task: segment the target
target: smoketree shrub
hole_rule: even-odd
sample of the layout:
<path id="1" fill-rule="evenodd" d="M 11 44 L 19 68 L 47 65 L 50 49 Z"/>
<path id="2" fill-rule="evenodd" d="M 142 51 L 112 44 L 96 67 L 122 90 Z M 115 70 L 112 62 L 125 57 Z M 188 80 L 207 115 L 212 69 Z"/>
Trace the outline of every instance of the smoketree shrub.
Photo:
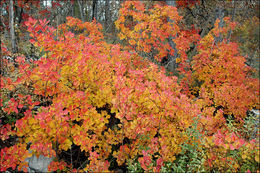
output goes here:
<path id="1" fill-rule="evenodd" d="M 31 18 L 25 23 L 30 34 L 32 44 L 44 54 L 39 60 L 29 61 L 22 56 L 15 58 L 19 68 L 15 68 L 16 77 L 6 76 L 1 77 L 1 92 L 8 93 L 1 100 L 1 109 L 5 114 L 16 118 L 11 122 L 5 122 L 0 131 L 1 140 L 5 141 L 12 136 L 17 139 L 13 144 L 1 149 L 1 172 L 8 169 L 19 170 L 24 169 L 28 163 L 24 160 L 31 155 L 53 157 L 53 161 L 49 166 L 49 171 L 80 171 L 97 172 L 113 170 L 120 167 L 131 171 L 158 172 L 175 171 L 179 172 L 214 171 L 257 171 L 259 164 L 259 151 L 258 140 L 251 140 L 246 137 L 246 131 L 248 124 L 244 122 L 247 110 L 258 107 L 260 102 L 256 99 L 259 95 L 258 80 L 249 76 L 252 69 L 244 64 L 245 60 L 239 53 L 236 43 L 229 42 L 224 38 L 227 31 L 234 28 L 234 24 L 225 19 L 226 26 L 219 29 L 217 21 L 214 29 L 206 36 L 200 39 L 195 33 L 183 31 L 178 23 L 181 19 L 175 8 L 157 4 L 153 7 L 146 8 L 142 2 L 127 1 L 123 5 L 116 25 L 120 30 L 119 37 L 125 40 L 130 46 L 122 44 L 110 44 L 105 41 L 102 32 L 102 26 L 95 21 L 83 23 L 80 19 L 68 17 L 67 22 L 56 28 L 49 26 L 47 20 L 36 20 Z M 183 78 L 179 79 L 175 76 L 167 76 L 164 68 L 159 67 L 145 58 L 142 53 L 152 53 L 158 63 L 166 56 L 175 54 L 166 41 L 172 37 L 178 51 L 178 57 L 179 71 Z M 198 45 L 198 53 L 193 57 L 192 61 L 188 61 L 186 52 L 195 41 Z M 232 117 L 234 129 L 244 127 L 242 131 L 229 129 L 228 116 Z M 76 154 L 80 155 L 82 161 L 78 161 Z M 222 41 L 216 41 L 219 36 L 223 37 Z"/>

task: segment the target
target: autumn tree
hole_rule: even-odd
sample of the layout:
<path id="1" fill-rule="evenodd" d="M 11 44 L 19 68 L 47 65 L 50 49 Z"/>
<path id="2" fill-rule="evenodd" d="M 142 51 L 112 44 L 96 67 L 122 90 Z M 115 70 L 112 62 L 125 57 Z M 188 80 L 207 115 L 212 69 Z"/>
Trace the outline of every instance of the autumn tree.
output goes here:
<path id="1" fill-rule="evenodd" d="M 46 19 L 40 20 L 30 18 L 25 23 L 31 38 L 30 42 L 44 54 L 39 59 L 29 60 L 23 56 L 16 57 L 17 68 L 13 68 L 13 62 L 9 62 L 10 74 L 1 77 L 1 110 L 5 114 L 16 118 L 12 122 L 1 125 L 0 137 L 2 142 L 8 141 L 12 137 L 16 137 L 16 142 L 1 149 L 1 172 L 10 169 L 17 170 L 25 169 L 27 165 L 26 158 L 32 155 L 41 155 L 54 158 L 49 167 L 49 171 L 88 171 L 97 172 L 113 170 L 117 167 L 125 167 L 131 163 L 137 163 L 142 171 L 151 172 L 158 172 L 164 169 L 175 170 L 174 165 L 180 167 L 183 158 L 191 165 L 196 161 L 187 153 L 192 147 L 194 152 L 200 152 L 201 167 L 196 170 L 213 171 L 217 169 L 221 171 L 239 171 L 244 169 L 242 165 L 250 162 L 252 171 L 258 169 L 259 157 L 259 148 L 256 140 L 248 140 L 242 135 L 229 129 L 230 124 L 226 123 L 228 114 L 235 122 L 234 127 L 242 127 L 248 111 L 253 108 L 259 109 L 259 90 L 258 86 L 259 80 L 252 77 L 250 73 L 255 70 L 245 64 L 245 58 L 240 55 L 237 44 L 227 39 L 230 30 L 235 29 L 235 24 L 227 18 L 223 18 L 224 23 L 220 26 L 217 19 L 214 28 L 201 39 L 195 30 L 185 28 L 181 26 L 181 17 L 175 7 L 157 3 L 153 4 L 134 1 L 126 1 L 122 5 L 118 19 L 115 24 L 119 30 L 120 44 L 112 44 L 105 42 L 102 25 L 95 20 L 87 22 L 71 17 L 66 17 L 66 23 L 53 27 Z M 167 75 L 165 68 L 158 66 L 165 57 L 176 53 L 169 43 L 169 37 L 175 43 L 177 51 L 177 58 L 179 76 Z M 190 60 L 187 53 L 197 44 L 197 52 Z M 74 153 L 79 153 L 84 161 L 78 164 Z M 232 164 L 234 168 L 222 164 L 223 161 Z M 192 131 L 201 134 L 197 136 L 190 135 Z M 237 152 L 237 158 L 234 162 L 233 152 Z M 70 159 L 64 157 L 63 153 L 69 153 Z M 246 151 L 251 151 L 252 156 L 245 155 Z"/>

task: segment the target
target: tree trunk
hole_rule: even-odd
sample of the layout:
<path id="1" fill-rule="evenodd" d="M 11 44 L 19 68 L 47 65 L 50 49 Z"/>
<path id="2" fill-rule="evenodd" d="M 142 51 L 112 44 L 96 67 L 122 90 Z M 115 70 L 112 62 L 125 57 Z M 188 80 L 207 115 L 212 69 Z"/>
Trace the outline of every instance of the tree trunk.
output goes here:
<path id="1" fill-rule="evenodd" d="M 220 6 L 221 7 L 217 7 L 216 9 L 215 16 L 215 20 L 219 19 L 220 20 L 219 24 L 219 28 L 223 28 L 224 24 L 224 19 L 223 21 L 224 15 L 224 8 Z M 216 44 L 217 43 L 222 42 L 223 38 L 223 35 L 221 34 L 220 33 L 219 37 L 215 37 Z"/>
<path id="2" fill-rule="evenodd" d="M 20 24 L 22 21 L 23 12 L 23 8 L 21 8 L 20 11 L 18 22 Z"/>
<path id="3" fill-rule="evenodd" d="M 74 17 L 75 17 L 75 1 L 71 6 L 71 16 Z"/>
<path id="4" fill-rule="evenodd" d="M 109 0 L 106 0 L 105 3 L 105 29 L 108 33 L 109 32 L 110 22 L 110 15 L 111 17 L 110 10 L 110 4 Z"/>
<path id="5" fill-rule="evenodd" d="M 95 17 L 96 19 L 97 15 L 97 6 L 96 8 L 97 4 L 97 0 L 93 0 L 92 9 L 92 19 L 93 21 Z"/>
<path id="6" fill-rule="evenodd" d="M 83 4 L 82 6 L 81 1 L 82 3 L 85 1 L 77 0 L 79 6 L 80 16 L 81 14 L 81 19 L 84 23 L 85 22 L 83 8 Z"/>
<path id="7" fill-rule="evenodd" d="M 80 15 L 80 10 L 79 5 L 75 0 L 73 5 L 74 11 L 74 17 L 77 18 L 81 18 Z"/>
<path id="8" fill-rule="evenodd" d="M 12 47 L 12 53 L 17 53 L 17 47 L 15 38 L 14 23 L 14 15 L 13 4 L 13 0 L 8 1 L 10 2 L 9 7 L 9 19 L 10 25 L 9 23 L 10 27 L 9 25 L 10 29 L 11 43 Z"/>
<path id="9" fill-rule="evenodd" d="M 233 4 L 233 8 L 231 20 L 233 22 L 235 17 L 236 9 L 236 1 L 234 0 L 232 2 Z M 227 42 L 229 43 L 231 38 L 232 30 L 230 30 L 228 34 Z"/>
<path id="10" fill-rule="evenodd" d="M 168 55 L 166 67 L 168 70 L 173 71 L 177 68 L 176 59 L 178 55 L 178 50 L 176 48 L 176 44 L 172 41 L 174 38 L 175 37 L 170 37 L 169 40 L 168 40 L 171 47 L 172 48 L 174 49 L 174 56 Z M 167 5 L 171 6 L 175 6 L 176 5 L 174 0 L 167 0 L 165 1 Z M 171 22 L 175 22 L 174 21 L 170 21 L 168 18 L 167 21 Z"/>

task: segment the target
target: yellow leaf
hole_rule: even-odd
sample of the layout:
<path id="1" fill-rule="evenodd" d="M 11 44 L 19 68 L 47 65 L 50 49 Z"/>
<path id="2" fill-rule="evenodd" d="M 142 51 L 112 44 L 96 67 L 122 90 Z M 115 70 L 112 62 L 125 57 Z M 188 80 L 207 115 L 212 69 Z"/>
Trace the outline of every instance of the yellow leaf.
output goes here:
<path id="1" fill-rule="evenodd" d="M 255 161 L 259 163 L 259 155 L 258 152 L 255 156 Z"/>
<path id="2" fill-rule="evenodd" d="M 246 153 L 245 155 L 244 153 L 242 156 L 242 160 L 243 158 L 245 160 L 247 157 Z"/>
<path id="3" fill-rule="evenodd" d="M 31 119 L 28 120 L 29 125 L 31 125 L 35 123 L 35 120 L 31 118 Z"/>
<path id="4" fill-rule="evenodd" d="M 65 151 L 69 149 L 72 144 L 72 142 L 68 139 L 67 139 L 64 141 L 65 142 L 60 145 L 60 149 L 66 150 Z"/>
<path id="5" fill-rule="evenodd" d="M 182 60 L 180 58 L 176 58 L 176 63 L 178 63 Z"/>
<path id="6" fill-rule="evenodd" d="M 54 122 L 52 120 L 49 124 L 49 126 L 51 129 L 55 129 L 56 127 Z"/>

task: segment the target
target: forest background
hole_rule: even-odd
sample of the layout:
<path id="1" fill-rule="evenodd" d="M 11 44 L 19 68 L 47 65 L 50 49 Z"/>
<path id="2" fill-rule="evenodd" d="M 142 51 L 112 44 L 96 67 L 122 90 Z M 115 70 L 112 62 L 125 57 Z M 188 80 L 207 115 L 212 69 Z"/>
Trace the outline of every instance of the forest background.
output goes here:
<path id="1" fill-rule="evenodd" d="M 26 159 L 34 154 L 54 158 L 48 170 L 79 171 L 112 171 L 121 170 L 125 171 L 156 172 L 195 172 L 226 171 L 255 172 L 259 170 L 259 1 L 206 1 L 202 0 L 162 1 L 131 1 L 95 0 L 91 1 L 73 0 L 62 1 L 56 0 L 37 1 L 33 0 L 1 0 L 1 105 L 0 113 L 1 129 L 0 133 L 1 141 L 1 171 L 10 170 L 23 170 L 27 165 Z"/>

